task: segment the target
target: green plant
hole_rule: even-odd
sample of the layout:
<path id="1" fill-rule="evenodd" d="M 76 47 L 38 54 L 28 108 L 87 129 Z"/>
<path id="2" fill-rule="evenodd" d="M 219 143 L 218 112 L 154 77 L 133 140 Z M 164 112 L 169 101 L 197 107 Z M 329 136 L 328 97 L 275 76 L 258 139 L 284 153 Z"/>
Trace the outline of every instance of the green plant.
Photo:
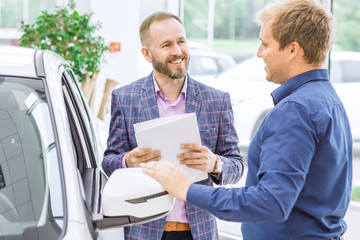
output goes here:
<path id="1" fill-rule="evenodd" d="M 360 187 L 353 187 L 352 190 L 351 199 L 355 201 L 360 201 Z"/>
<path id="2" fill-rule="evenodd" d="M 103 37 L 95 35 L 96 31 L 102 27 L 100 23 L 91 24 L 91 19 L 92 13 L 80 15 L 75 9 L 75 5 L 74 0 L 69 0 L 69 3 L 63 7 L 56 7 L 55 13 L 49 13 L 45 11 L 37 18 L 35 24 L 25 24 L 23 21 L 21 27 L 24 33 L 20 40 L 20 45 L 22 46 L 45 49 L 49 49 L 63 56 L 71 65 L 78 79 L 82 84 L 81 88 L 88 102 L 92 106 L 95 81 L 100 70 L 100 65 L 104 59 L 103 55 L 108 49 Z"/>

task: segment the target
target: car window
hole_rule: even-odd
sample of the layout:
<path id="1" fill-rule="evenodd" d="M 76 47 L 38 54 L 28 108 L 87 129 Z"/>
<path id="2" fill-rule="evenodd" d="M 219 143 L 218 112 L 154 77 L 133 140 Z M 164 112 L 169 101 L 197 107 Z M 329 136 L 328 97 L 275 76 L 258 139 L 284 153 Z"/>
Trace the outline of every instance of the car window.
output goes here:
<path id="1" fill-rule="evenodd" d="M 229 61 L 221 58 L 217 58 L 217 62 L 220 67 L 221 71 L 222 72 L 226 71 L 230 69 L 236 65 L 235 63 L 233 64 Z"/>
<path id="2" fill-rule="evenodd" d="M 266 74 L 264 70 L 265 65 L 262 59 L 255 56 L 254 56 L 240 63 L 234 67 L 223 73 L 219 75 L 219 79 L 233 79 L 246 80 L 253 81 L 266 82 Z"/>
<path id="3" fill-rule="evenodd" d="M 10 77 L 0 77 L 0 84 L 0 237 L 15 239 L 58 239 L 64 228 L 64 199 L 58 155 L 50 112 L 42 80 Z"/>
<path id="4" fill-rule="evenodd" d="M 345 82 L 343 83 L 350 82 L 360 82 L 360 61 L 346 60 L 335 60 L 331 62 L 330 73 L 330 77 L 331 81 L 336 82 Z"/>
<path id="5" fill-rule="evenodd" d="M 68 70 L 63 73 L 62 79 L 63 89 L 66 107 L 69 118 L 69 124 L 71 132 L 73 146 L 76 156 L 76 163 L 79 175 L 79 179 L 81 184 L 80 188 L 83 192 L 83 197 L 88 208 L 96 212 L 98 207 L 97 204 L 98 199 L 96 198 L 98 186 L 100 183 L 95 179 L 98 179 L 98 172 L 96 168 L 96 141 L 90 117 L 88 113 L 87 106 L 84 102 L 76 83 L 75 84 L 71 70 Z"/>
<path id="6" fill-rule="evenodd" d="M 65 73 L 67 78 L 71 84 L 70 85 L 74 94 L 76 97 L 78 106 L 80 107 L 80 111 L 85 121 L 86 129 L 87 127 L 88 136 L 90 139 L 90 143 L 94 152 L 95 156 L 98 150 L 96 145 L 94 129 L 92 124 L 92 120 L 90 116 L 90 111 L 85 103 L 86 101 L 83 96 L 75 78 L 73 71 L 71 69 L 67 69 Z"/>
<path id="7" fill-rule="evenodd" d="M 86 168 L 91 168 L 95 166 L 96 162 L 94 159 L 96 155 L 97 148 L 94 134 L 94 130 L 91 123 L 91 119 L 88 112 L 86 105 L 74 78 L 72 73 L 69 69 L 63 73 L 63 88 L 67 105 L 71 109 L 70 114 L 73 118 L 73 123 L 77 124 L 76 128 L 78 133 L 77 134 L 80 140 L 81 140 L 82 148 L 85 152 L 84 153 L 83 158 L 77 158 L 86 160 L 85 165 Z M 92 146 L 88 148 L 86 145 Z"/>
<path id="8" fill-rule="evenodd" d="M 189 74 L 192 75 L 211 75 L 219 73 L 220 71 L 215 59 L 211 57 L 203 56 L 191 56 L 189 66 Z"/>

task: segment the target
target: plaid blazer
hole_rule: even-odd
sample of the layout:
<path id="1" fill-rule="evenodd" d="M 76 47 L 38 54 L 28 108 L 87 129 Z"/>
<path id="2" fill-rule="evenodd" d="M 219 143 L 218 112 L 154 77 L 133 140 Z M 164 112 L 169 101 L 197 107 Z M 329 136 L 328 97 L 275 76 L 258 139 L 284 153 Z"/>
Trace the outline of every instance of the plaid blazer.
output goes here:
<path id="1" fill-rule="evenodd" d="M 219 179 L 215 179 L 210 173 L 208 179 L 197 183 L 211 186 L 214 183 L 221 185 L 231 183 L 235 183 L 241 178 L 243 171 L 243 163 L 238 146 L 238 138 L 233 125 L 233 113 L 229 94 L 212 88 L 194 80 L 188 75 L 188 82 L 186 94 L 186 113 L 196 112 L 202 144 L 210 149 L 214 153 L 218 155 L 224 163 L 224 167 Z M 122 156 L 137 146 L 134 131 L 133 124 L 155 118 L 159 118 L 159 114 L 153 81 L 152 72 L 149 76 L 140 79 L 130 84 L 117 89 L 112 92 L 111 117 L 107 146 L 102 164 L 103 170 L 109 175 L 116 169 L 122 167 L 121 162 Z M 205 211 L 187 204 L 186 205 L 187 213 L 192 235 L 195 240 L 201 240 L 218 239 L 217 227 L 215 217 Z M 125 239 L 146 239 L 157 240 L 161 238 L 165 224 L 166 217 L 145 224 L 137 225 L 125 228 Z"/>

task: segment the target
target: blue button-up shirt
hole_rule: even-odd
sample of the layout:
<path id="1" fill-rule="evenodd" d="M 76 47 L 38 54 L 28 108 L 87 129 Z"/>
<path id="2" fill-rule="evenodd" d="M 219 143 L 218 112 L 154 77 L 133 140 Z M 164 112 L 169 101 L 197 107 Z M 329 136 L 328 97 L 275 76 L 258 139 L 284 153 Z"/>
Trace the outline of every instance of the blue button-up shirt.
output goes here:
<path id="1" fill-rule="evenodd" d="M 343 218 L 347 210 L 350 199 L 352 179 L 352 136 L 347 115 L 341 102 L 328 78 L 327 69 L 309 71 L 294 77 L 283 84 L 272 93 L 275 106 L 264 120 L 249 147 L 248 156 L 248 173 L 245 187 L 238 189 L 213 188 L 192 184 L 188 192 L 187 199 L 189 203 L 207 210 L 221 219 L 243 222 L 242 229 L 244 239 L 254 240 L 259 239 L 330 239 L 342 235 L 346 230 L 346 224 Z"/>

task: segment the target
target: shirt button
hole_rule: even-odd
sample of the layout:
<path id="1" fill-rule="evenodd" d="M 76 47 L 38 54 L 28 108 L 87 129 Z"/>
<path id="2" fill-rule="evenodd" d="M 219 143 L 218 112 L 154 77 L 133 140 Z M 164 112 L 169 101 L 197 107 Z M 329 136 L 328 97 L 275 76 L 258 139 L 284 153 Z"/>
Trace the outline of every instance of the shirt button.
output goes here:
<path id="1" fill-rule="evenodd" d="M 169 110 L 172 110 L 172 107 L 169 107 Z"/>

